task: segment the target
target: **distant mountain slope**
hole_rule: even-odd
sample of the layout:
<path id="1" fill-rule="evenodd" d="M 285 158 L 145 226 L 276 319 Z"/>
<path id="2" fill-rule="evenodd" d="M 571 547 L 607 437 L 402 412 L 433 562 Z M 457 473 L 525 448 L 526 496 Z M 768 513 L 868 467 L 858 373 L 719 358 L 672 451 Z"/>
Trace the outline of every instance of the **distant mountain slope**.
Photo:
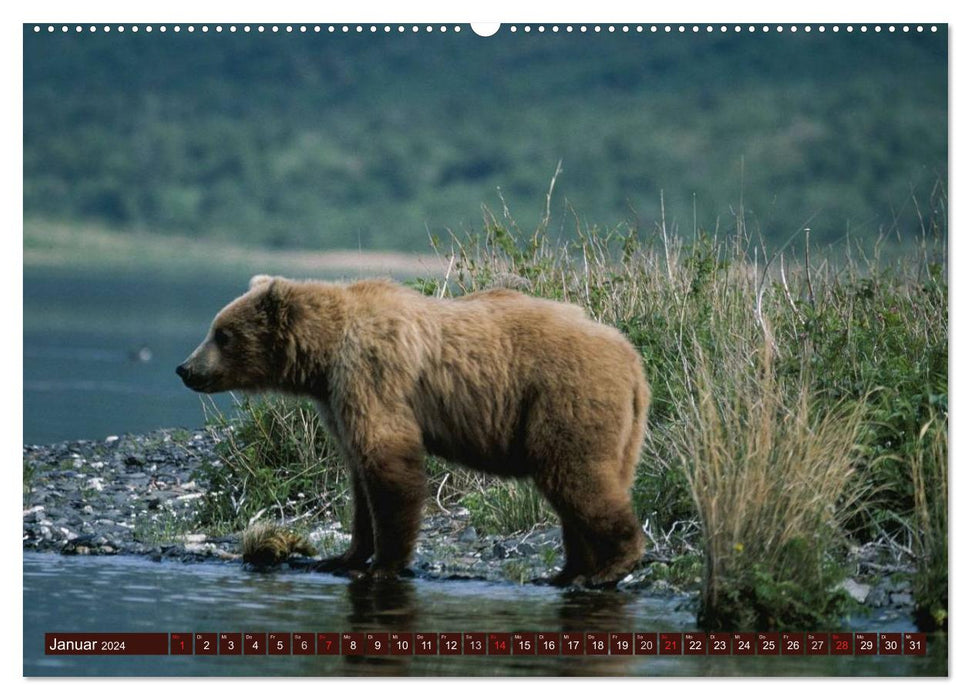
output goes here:
<path id="1" fill-rule="evenodd" d="M 586 220 L 608 224 L 634 219 L 647 229 L 657 220 L 662 189 L 667 213 L 687 233 L 694 220 L 708 230 L 731 228 L 739 201 L 769 240 L 783 241 L 808 220 L 816 240 L 836 240 L 848 231 L 870 237 L 896 220 L 905 238 L 918 231 L 910 201 L 913 188 L 922 204 L 930 187 L 947 173 L 947 33 L 784 33 L 700 34 L 503 32 L 489 40 L 463 33 L 378 34 L 195 33 L 34 33 L 29 25 L 24 29 L 24 214 L 279 246 L 424 249 L 430 233 L 479 226 L 481 204 L 500 208 L 497 188 L 525 227 L 539 218 L 557 161 L 564 162 L 553 204 L 563 226 L 574 226 L 565 199 Z"/>

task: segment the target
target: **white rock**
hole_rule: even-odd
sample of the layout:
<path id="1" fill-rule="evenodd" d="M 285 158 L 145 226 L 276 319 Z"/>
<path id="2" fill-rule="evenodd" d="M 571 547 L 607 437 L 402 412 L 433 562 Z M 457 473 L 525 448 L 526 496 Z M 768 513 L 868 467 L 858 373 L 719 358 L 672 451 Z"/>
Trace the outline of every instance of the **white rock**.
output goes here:
<path id="1" fill-rule="evenodd" d="M 857 582 L 852 579 L 846 578 L 840 585 L 857 603 L 864 603 L 871 589 L 869 585 Z"/>

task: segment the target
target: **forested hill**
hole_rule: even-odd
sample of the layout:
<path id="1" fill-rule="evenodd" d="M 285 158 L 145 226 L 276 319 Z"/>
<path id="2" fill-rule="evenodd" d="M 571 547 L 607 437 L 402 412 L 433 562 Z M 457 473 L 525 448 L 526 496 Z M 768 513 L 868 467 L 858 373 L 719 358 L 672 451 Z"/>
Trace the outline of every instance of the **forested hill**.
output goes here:
<path id="1" fill-rule="evenodd" d="M 896 224 L 905 238 L 918 232 L 913 199 L 925 206 L 931 189 L 947 172 L 947 30 L 903 33 L 685 33 L 503 32 L 485 40 L 464 27 L 462 33 L 314 33 L 144 32 L 36 32 L 24 27 L 24 205 L 26 217 L 219 238 L 276 247 L 425 249 L 432 234 L 480 226 L 482 204 L 501 210 L 500 195 L 525 227 L 538 220 L 557 161 L 563 164 L 552 206 L 564 226 L 573 227 L 573 210 L 582 220 L 607 225 L 633 220 L 646 230 L 659 218 L 662 190 L 667 217 L 686 232 L 696 223 L 707 230 L 728 226 L 741 199 L 748 219 L 771 241 L 782 242 L 809 220 L 816 241 L 835 241 L 849 231 L 866 239 Z"/>

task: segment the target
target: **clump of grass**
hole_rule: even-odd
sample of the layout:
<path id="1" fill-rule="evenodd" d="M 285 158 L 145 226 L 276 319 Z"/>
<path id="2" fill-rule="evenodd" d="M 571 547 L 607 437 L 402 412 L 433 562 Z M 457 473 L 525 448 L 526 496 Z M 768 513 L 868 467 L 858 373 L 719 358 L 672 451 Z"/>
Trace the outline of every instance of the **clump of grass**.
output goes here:
<path id="1" fill-rule="evenodd" d="M 134 518 L 133 538 L 137 541 L 148 544 L 169 544 L 187 535 L 197 531 L 198 523 L 194 516 L 190 513 L 179 513 L 169 508 L 164 508 L 158 512 L 146 514 L 140 517 Z"/>
<path id="2" fill-rule="evenodd" d="M 529 529 L 540 523 L 556 522 L 556 516 L 547 502 L 531 483 L 524 481 L 506 481 L 494 480 L 490 485 L 471 491 L 460 501 L 469 511 L 471 524 L 480 532 L 505 534 Z"/>
<path id="3" fill-rule="evenodd" d="M 843 527 L 867 490 L 857 472 L 864 415 L 859 404 L 845 403 L 821 408 L 804 381 L 788 391 L 773 365 L 772 343 L 767 338 L 755 358 L 746 347 L 729 349 L 715 364 L 699 347 L 693 373 L 686 378 L 690 399 L 677 449 L 701 523 L 706 562 L 699 621 L 705 628 L 776 628 L 806 629 L 826 622 L 840 608 L 842 595 L 835 590 L 841 574 L 828 557 L 842 537 Z"/>
<path id="4" fill-rule="evenodd" d="M 26 459 L 22 459 L 23 488 L 22 492 L 23 500 L 23 505 L 25 509 L 28 505 L 27 500 L 30 493 L 34 485 L 37 475 L 37 469 L 35 463 Z"/>
<path id="5" fill-rule="evenodd" d="M 231 418 L 214 409 L 208 411 L 207 428 L 217 439 L 218 462 L 202 466 L 200 475 L 208 481 L 210 488 L 200 510 L 200 519 L 205 524 L 220 524 L 238 530 L 269 511 L 281 519 L 334 517 L 340 512 L 349 496 L 349 482 L 345 468 L 338 456 L 336 446 L 320 423 L 316 410 L 310 402 L 278 397 L 261 399 L 243 398 L 237 405 L 237 418 Z"/>
<path id="6" fill-rule="evenodd" d="M 919 439 L 927 444 L 927 449 L 917 451 L 911 464 L 914 485 L 915 513 L 914 523 L 916 572 L 914 590 L 916 619 L 920 628 L 927 630 L 948 629 L 948 532 L 947 503 L 948 482 L 946 453 L 947 447 L 947 418 L 934 417 L 923 426 Z"/>
<path id="7" fill-rule="evenodd" d="M 314 556 L 316 552 L 312 544 L 303 536 L 285 528 L 276 523 L 265 521 L 258 521 L 247 528 L 243 533 L 241 540 L 241 549 L 243 561 L 258 567 L 265 567 L 277 565 L 285 561 L 293 554 L 302 554 L 306 556 Z"/>
<path id="8" fill-rule="evenodd" d="M 524 585 L 530 577 L 532 572 L 529 564 L 523 560 L 514 560 L 504 563 L 502 569 L 505 578 L 510 581 L 519 585 Z"/>

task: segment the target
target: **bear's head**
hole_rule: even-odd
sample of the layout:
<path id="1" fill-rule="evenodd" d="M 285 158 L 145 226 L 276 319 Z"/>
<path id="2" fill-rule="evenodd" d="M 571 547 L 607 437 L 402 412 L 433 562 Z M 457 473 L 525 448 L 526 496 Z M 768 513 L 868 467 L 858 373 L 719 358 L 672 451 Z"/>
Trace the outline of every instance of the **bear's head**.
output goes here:
<path id="1" fill-rule="evenodd" d="M 175 370 L 186 386 L 198 392 L 215 393 L 232 390 L 257 391 L 279 388 L 291 336 L 287 330 L 296 313 L 291 300 L 293 283 L 285 279 L 256 274 L 251 280 L 248 291 L 225 307 L 215 318 L 206 337 L 199 347 Z"/>

